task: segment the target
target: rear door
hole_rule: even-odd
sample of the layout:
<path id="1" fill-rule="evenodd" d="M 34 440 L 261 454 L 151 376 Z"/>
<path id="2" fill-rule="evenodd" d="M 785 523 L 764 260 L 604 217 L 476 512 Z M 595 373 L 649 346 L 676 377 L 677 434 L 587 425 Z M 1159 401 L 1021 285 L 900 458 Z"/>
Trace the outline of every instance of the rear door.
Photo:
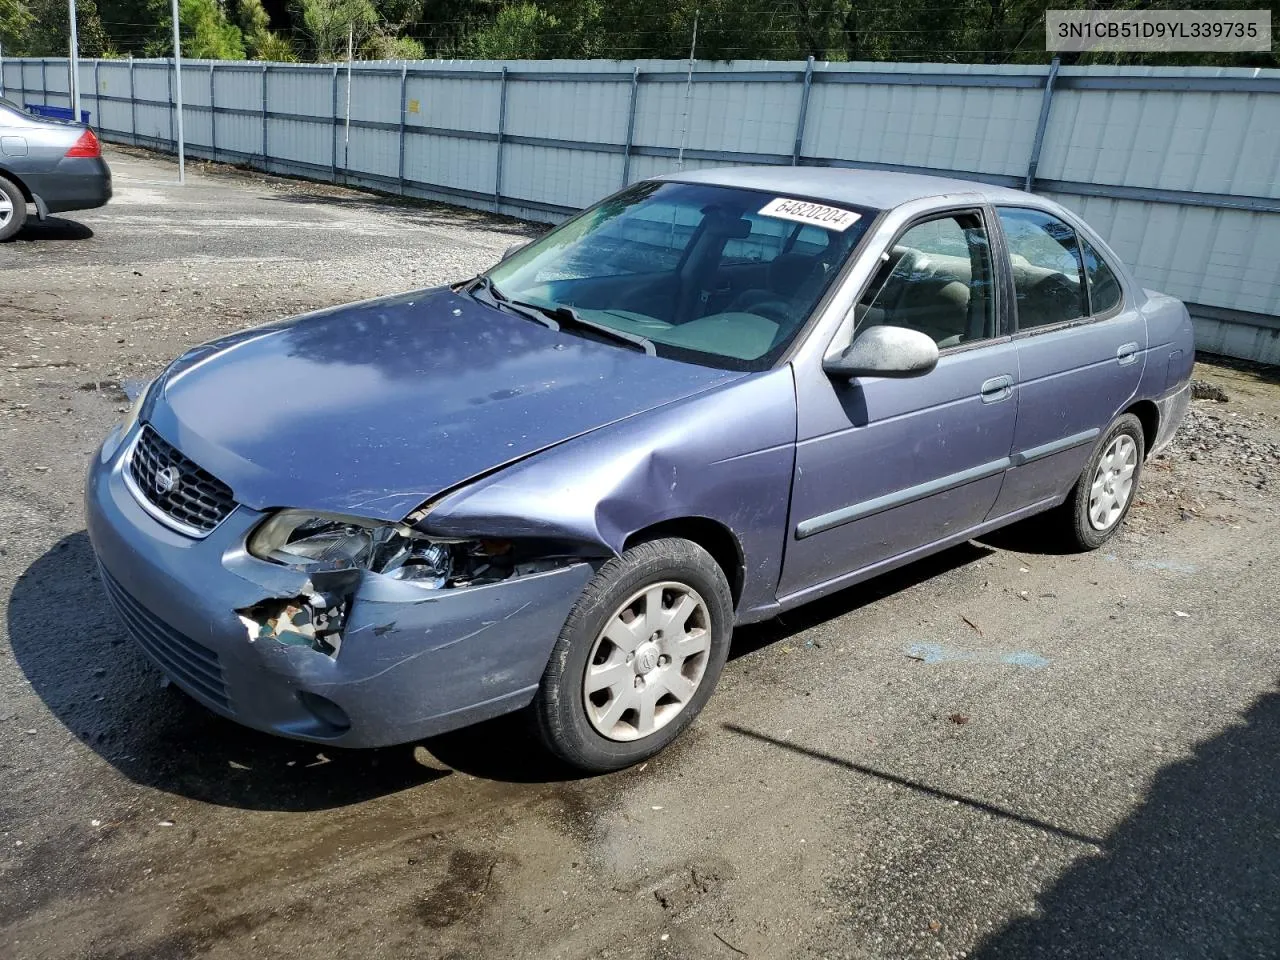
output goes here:
<path id="1" fill-rule="evenodd" d="M 1066 495 L 1085 466 L 1100 435 L 1133 398 L 1144 370 L 1147 342 L 1145 321 L 1126 296 L 1118 275 L 1079 231 L 1062 219 L 1036 208 L 1000 207 L 996 212 L 1011 266 L 1020 386 L 1019 408 L 1010 469 L 992 515 L 1001 516 Z"/>
<path id="2" fill-rule="evenodd" d="M 815 369 L 796 374 L 807 378 L 797 391 L 799 438 L 793 487 L 790 532 L 778 597 L 789 603 L 833 589 L 842 582 L 909 559 L 913 551 L 959 535 L 983 522 L 995 502 L 1008 461 L 1018 404 L 1016 348 L 1001 327 L 1000 288 L 996 283 L 987 212 L 976 207 L 930 214 L 906 226 L 882 255 L 882 265 L 855 306 L 856 336 L 874 323 L 902 326 L 928 333 L 941 347 L 938 367 L 923 376 L 900 379 L 876 377 L 833 379 Z"/>

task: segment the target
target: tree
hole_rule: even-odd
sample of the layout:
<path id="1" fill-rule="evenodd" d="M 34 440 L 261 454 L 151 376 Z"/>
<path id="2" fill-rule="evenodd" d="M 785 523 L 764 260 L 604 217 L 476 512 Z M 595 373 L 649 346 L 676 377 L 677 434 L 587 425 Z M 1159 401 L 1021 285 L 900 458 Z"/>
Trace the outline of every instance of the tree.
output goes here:
<path id="1" fill-rule="evenodd" d="M 246 55 L 243 39 L 240 29 L 229 21 L 218 0 L 180 0 L 179 13 L 182 29 L 183 56 L 195 59 L 244 59 Z"/>
<path id="2" fill-rule="evenodd" d="M 379 22 L 378 14 L 369 0 L 298 0 L 304 29 L 311 39 L 316 61 L 327 62 L 344 58 L 349 35 L 353 35 L 354 43 L 358 48 L 373 33 Z"/>
<path id="3" fill-rule="evenodd" d="M 492 23 L 474 32 L 463 41 L 460 50 L 461 56 L 477 59 L 516 59 L 546 56 L 547 40 L 559 24 L 557 19 L 535 4 L 524 2 L 501 9 Z"/>
<path id="4" fill-rule="evenodd" d="M 421 42 L 411 37 L 396 36 L 394 28 L 385 26 L 372 34 L 361 47 L 360 54 L 363 59 L 376 60 L 420 60 L 425 58 L 425 48 Z"/>
<path id="5" fill-rule="evenodd" d="M 20 55 L 27 52 L 25 48 L 28 40 L 28 32 L 34 20 L 33 16 L 25 0 L 0 0 L 0 41 L 5 51 L 11 55 Z"/>

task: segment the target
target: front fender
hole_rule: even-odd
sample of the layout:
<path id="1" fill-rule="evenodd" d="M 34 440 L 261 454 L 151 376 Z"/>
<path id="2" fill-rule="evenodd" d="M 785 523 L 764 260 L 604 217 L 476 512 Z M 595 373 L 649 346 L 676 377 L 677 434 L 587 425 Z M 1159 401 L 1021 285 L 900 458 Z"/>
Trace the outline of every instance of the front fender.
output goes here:
<path id="1" fill-rule="evenodd" d="M 620 553 L 631 534 L 658 523 L 683 518 L 708 518 L 726 527 L 737 540 L 744 560 L 743 590 L 739 601 L 739 621 L 758 619 L 773 612 L 785 541 L 796 444 L 796 409 L 793 373 L 790 366 L 759 373 L 578 438 L 474 482 L 430 505 L 418 525 L 428 533 L 445 537 L 546 538 L 582 543 L 604 555 Z"/>

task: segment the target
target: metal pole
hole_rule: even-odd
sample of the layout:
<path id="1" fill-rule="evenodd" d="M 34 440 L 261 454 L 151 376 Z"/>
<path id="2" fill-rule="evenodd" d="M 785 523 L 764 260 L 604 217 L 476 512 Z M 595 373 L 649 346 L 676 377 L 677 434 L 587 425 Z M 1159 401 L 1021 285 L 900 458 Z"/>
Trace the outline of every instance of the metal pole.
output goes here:
<path id="1" fill-rule="evenodd" d="M 179 0 L 171 0 L 173 27 L 174 53 L 174 92 L 176 99 L 176 117 L 177 147 L 179 170 L 179 184 L 185 184 L 185 141 L 183 127 L 183 102 L 181 82 L 181 57 L 180 34 Z"/>
<path id="2" fill-rule="evenodd" d="M 699 9 L 695 7 L 695 17 L 693 27 L 687 77 L 684 111 L 682 119 L 682 130 L 677 165 L 679 169 L 683 168 L 685 150 L 687 139 L 692 80 L 696 51 L 696 45 L 699 15 Z"/>
<path id="3" fill-rule="evenodd" d="M 102 87 L 100 77 L 100 60 L 95 58 L 93 62 L 93 89 L 94 109 L 93 113 L 98 116 L 99 127 L 102 127 L 101 114 L 101 97 Z"/>
<path id="4" fill-rule="evenodd" d="M 625 145 L 622 176 L 622 186 L 627 186 L 630 181 L 631 154 L 634 137 L 634 130 L 638 99 L 639 67 L 635 67 L 631 85 L 629 111 Z"/>
<path id="5" fill-rule="evenodd" d="M 502 197 L 503 149 L 503 144 L 507 103 L 507 67 L 503 66 L 501 71 L 499 113 L 496 147 L 496 165 L 495 172 L 494 205 L 495 212 L 499 209 Z"/>
<path id="6" fill-rule="evenodd" d="M 800 106 L 792 158 L 792 166 L 796 166 L 801 155 L 809 101 L 812 83 L 814 56 L 808 56 L 806 64 Z"/>
<path id="7" fill-rule="evenodd" d="M 1029 192 L 1033 191 L 1044 137 L 1050 112 L 1054 84 L 1060 65 L 1060 58 L 1054 57 L 1051 62 L 1045 81 L 1045 85 L 1025 181 L 1025 190 Z"/>
<path id="8" fill-rule="evenodd" d="M 399 139 L 398 176 L 400 194 L 405 195 L 405 146 L 407 119 L 407 104 L 406 97 L 407 75 L 407 63 L 402 65 L 400 84 L 400 116 Z"/>
<path id="9" fill-rule="evenodd" d="M 69 14 L 69 97 L 73 121 L 79 123 L 81 118 L 80 99 L 80 82 L 78 66 L 78 28 L 76 8 L 76 0 L 68 0 Z"/>
<path id="10" fill-rule="evenodd" d="M 4 96 L 5 89 L 4 76 L 3 49 L 3 42 L 0 40 L 0 97 Z"/>

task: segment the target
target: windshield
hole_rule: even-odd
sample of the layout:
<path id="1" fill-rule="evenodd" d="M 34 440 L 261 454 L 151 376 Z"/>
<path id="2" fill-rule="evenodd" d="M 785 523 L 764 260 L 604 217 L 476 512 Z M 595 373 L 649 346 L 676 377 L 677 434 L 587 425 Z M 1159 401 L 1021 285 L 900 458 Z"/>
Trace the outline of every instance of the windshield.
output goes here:
<path id="1" fill-rule="evenodd" d="M 522 249 L 489 271 L 488 277 L 506 299 L 545 308 L 570 306 L 583 320 L 650 340 L 659 355 L 733 369 L 758 370 L 771 366 L 801 330 L 826 289 L 873 218 L 874 212 L 756 191 L 701 184 L 643 182 L 613 196 Z"/>

